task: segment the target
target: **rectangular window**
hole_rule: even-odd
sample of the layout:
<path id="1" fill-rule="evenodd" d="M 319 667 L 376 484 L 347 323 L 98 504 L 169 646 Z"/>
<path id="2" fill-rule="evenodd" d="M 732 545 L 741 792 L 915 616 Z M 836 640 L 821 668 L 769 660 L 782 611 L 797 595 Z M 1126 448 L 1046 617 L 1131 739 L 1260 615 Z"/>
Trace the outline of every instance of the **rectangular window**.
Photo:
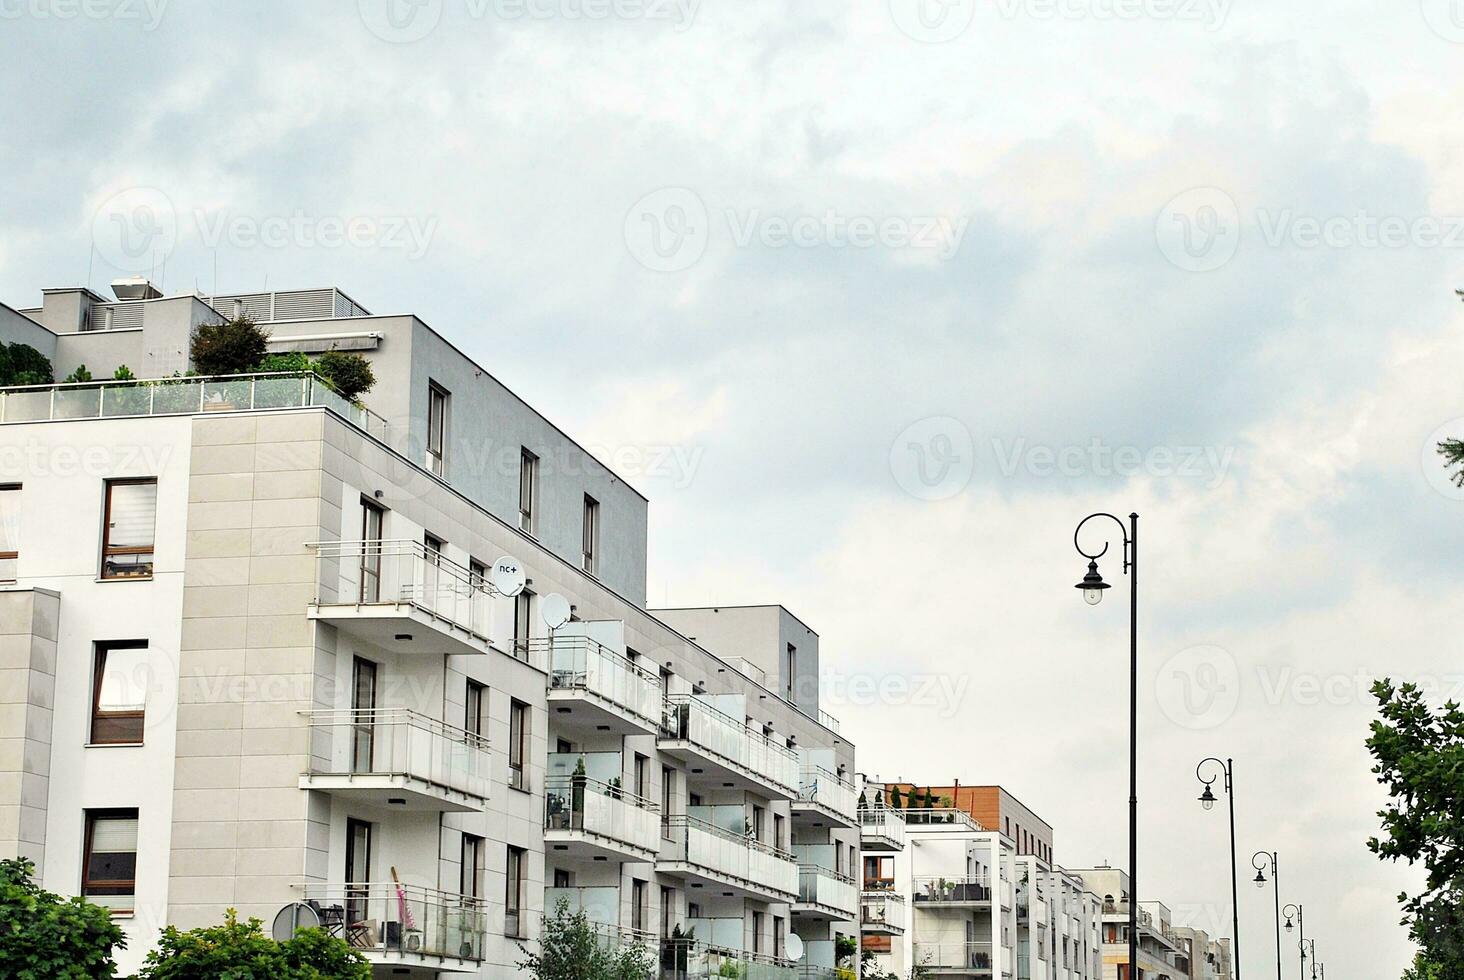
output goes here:
<path id="1" fill-rule="evenodd" d="M 774 814 L 774 839 L 773 843 L 775 848 L 780 851 L 786 851 L 786 827 L 784 815 Z"/>
<path id="2" fill-rule="evenodd" d="M 488 587 L 488 574 L 486 564 L 474 558 L 469 559 L 469 573 L 470 587 L 476 591 L 485 591 Z"/>
<path id="3" fill-rule="evenodd" d="M 18 570 L 20 505 L 21 499 L 21 486 L 17 484 L 0 485 L 0 582 L 13 582 L 17 580 Z"/>
<path id="4" fill-rule="evenodd" d="M 352 746 L 352 771 L 358 773 L 369 773 L 373 771 L 374 753 L 374 729 L 377 687 L 377 664 L 361 657 L 355 657 L 353 661 L 352 704 L 353 741 Z"/>
<path id="5" fill-rule="evenodd" d="M 445 453 L 449 395 L 446 390 L 433 382 L 429 382 L 429 403 L 426 466 L 435 475 L 440 477 L 445 475 Z"/>
<path id="6" fill-rule="evenodd" d="M 509 782 L 511 787 L 522 790 L 528 789 L 525 773 L 526 741 L 528 736 L 529 708 L 527 704 L 515 700 L 511 702 L 509 742 Z"/>
<path id="7" fill-rule="evenodd" d="M 797 664 L 797 654 L 796 645 L 789 643 L 786 648 L 786 690 L 785 697 L 790 703 L 794 703 L 795 683 Z"/>
<path id="8" fill-rule="evenodd" d="M 645 756 L 636 752 L 634 756 L 634 793 L 643 799 L 649 799 L 650 795 L 649 776 L 649 759 Z"/>
<path id="9" fill-rule="evenodd" d="M 115 914 L 132 912 L 135 904 L 135 876 L 137 863 L 138 809 L 110 809 L 106 810 L 88 810 L 85 814 L 85 837 L 81 894 L 93 902 L 107 907 Z"/>
<path id="10" fill-rule="evenodd" d="M 526 853 L 524 849 L 508 845 L 507 850 L 507 865 L 505 899 L 505 935 L 522 939 L 522 903 Z"/>
<path id="11" fill-rule="evenodd" d="M 143 743 L 145 700 L 148 687 L 148 647 L 145 641 L 96 643 L 93 685 L 93 707 L 90 742 L 94 744 L 139 744 Z"/>
<path id="12" fill-rule="evenodd" d="M 515 598 L 514 613 L 514 657 L 523 660 L 528 660 L 532 626 L 532 606 L 534 594 L 526 588 Z"/>
<path id="13" fill-rule="evenodd" d="M 348 817 L 346 827 L 347 837 L 345 870 L 348 922 L 357 923 L 366 920 L 369 914 L 369 892 L 365 886 L 371 882 L 372 840 L 372 827 L 371 823 Z"/>
<path id="14" fill-rule="evenodd" d="M 773 921 L 774 943 L 774 956 L 781 961 L 786 958 L 786 923 L 784 917 L 774 916 Z"/>
<path id="15" fill-rule="evenodd" d="M 483 898 L 482 886 L 484 838 L 472 834 L 462 833 L 460 877 L 460 894 L 470 898 Z"/>
<path id="16" fill-rule="evenodd" d="M 763 950 L 762 931 L 763 933 L 763 913 L 755 910 L 752 914 L 752 952 L 755 954 L 761 954 Z"/>
<path id="17" fill-rule="evenodd" d="M 632 886 L 631 907 L 631 930 L 638 932 L 645 931 L 647 912 L 647 882 L 633 878 Z"/>
<path id="18" fill-rule="evenodd" d="M 488 701 L 487 686 L 470 679 L 466 680 L 464 730 L 471 734 L 480 736 L 484 735 Z"/>
<path id="19" fill-rule="evenodd" d="M 364 603 L 378 603 L 380 594 L 381 544 L 385 510 L 363 499 L 362 504 L 360 590 L 360 601 Z"/>
<path id="20" fill-rule="evenodd" d="M 592 575 L 597 574 L 597 558 L 599 547 L 599 520 L 600 504 L 593 498 L 586 494 L 584 498 L 582 533 L 582 569 Z"/>
<path id="21" fill-rule="evenodd" d="M 675 923 L 675 892 L 672 887 L 662 886 L 660 890 L 660 937 L 664 939 L 670 937 Z"/>
<path id="22" fill-rule="evenodd" d="M 539 458 L 524 447 L 521 451 L 521 462 L 519 495 L 520 529 L 530 534 L 535 533 L 535 506 L 537 502 L 538 472 Z"/>
<path id="23" fill-rule="evenodd" d="M 102 579 L 125 579 L 148 578 L 153 575 L 155 522 L 157 497 L 157 483 L 155 479 L 106 480 L 101 575 Z"/>
<path id="24" fill-rule="evenodd" d="M 663 838 L 671 840 L 671 831 L 670 820 L 674 795 L 674 769 L 662 765 L 661 812 L 661 818 Z"/>

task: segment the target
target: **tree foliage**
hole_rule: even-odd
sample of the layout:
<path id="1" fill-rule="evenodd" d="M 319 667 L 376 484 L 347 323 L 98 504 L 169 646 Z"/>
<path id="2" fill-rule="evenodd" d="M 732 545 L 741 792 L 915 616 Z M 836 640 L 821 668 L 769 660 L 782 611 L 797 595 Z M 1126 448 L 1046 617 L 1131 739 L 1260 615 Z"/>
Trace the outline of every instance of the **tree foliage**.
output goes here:
<path id="1" fill-rule="evenodd" d="M 521 945 L 526 958 L 518 964 L 519 969 L 536 980 L 651 980 L 655 970 L 655 960 L 648 951 L 639 946 L 622 944 L 597 932 L 582 911 L 571 913 L 566 899 L 560 898 L 552 916 L 546 916 L 537 951 Z"/>
<path id="2" fill-rule="evenodd" d="M 148 954 L 138 980 L 371 980 L 372 972 L 369 963 L 343 940 L 318 929 L 300 929 L 293 939 L 280 942 L 263 934 L 261 920 L 252 918 L 241 924 L 234 909 L 228 910 L 223 924 L 183 932 L 171 926 L 163 930 L 156 948 Z"/>
<path id="3" fill-rule="evenodd" d="M 34 864 L 23 859 L 0 860 L 0 963 L 4 976 L 22 980 L 108 980 L 116 975 L 112 949 L 125 947 L 124 934 L 112 920 L 109 910 L 79 898 L 66 899 L 42 889 L 34 881 Z"/>
<path id="4" fill-rule="evenodd" d="M 1464 441 L 1457 439 L 1448 439 L 1437 444 L 1437 451 L 1444 460 L 1446 469 L 1460 468 L 1451 477 L 1456 486 L 1464 487 Z"/>
<path id="5" fill-rule="evenodd" d="M 1397 686 L 1387 679 L 1376 682 L 1371 690 L 1379 705 L 1380 719 L 1373 721 L 1367 746 L 1375 761 L 1373 771 L 1393 799 L 1379 814 L 1384 835 L 1370 839 L 1367 846 L 1383 860 L 1422 863 L 1427 873 L 1423 891 L 1399 896 L 1411 937 L 1422 947 L 1422 969 L 1435 972 L 1414 973 L 1432 980 L 1464 980 L 1464 807 L 1464 713 L 1457 702 L 1449 701 L 1436 711 L 1430 707 L 1418 685 L 1407 683 Z"/>
<path id="6" fill-rule="evenodd" d="M 366 358 L 358 353 L 332 350 L 323 353 L 315 364 L 315 371 L 328 381 L 343 397 L 353 401 L 360 395 L 370 390 L 375 384 L 374 372 Z"/>
<path id="7" fill-rule="evenodd" d="M 34 348 L 24 343 L 12 342 L 8 346 L 0 342 L 0 386 L 50 384 L 54 379 L 53 369 L 50 360 Z"/>
<path id="8" fill-rule="evenodd" d="M 267 354 L 268 332 L 246 316 L 217 323 L 203 323 L 194 328 L 190 344 L 190 354 L 195 371 L 204 376 L 242 374 L 254 371 Z"/>

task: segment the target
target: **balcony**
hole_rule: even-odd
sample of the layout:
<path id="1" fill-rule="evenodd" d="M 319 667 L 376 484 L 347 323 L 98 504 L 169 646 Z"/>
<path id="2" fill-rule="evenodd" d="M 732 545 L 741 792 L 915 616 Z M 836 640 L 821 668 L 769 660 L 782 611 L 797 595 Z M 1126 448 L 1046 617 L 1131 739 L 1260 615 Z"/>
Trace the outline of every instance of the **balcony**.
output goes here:
<path id="1" fill-rule="evenodd" d="M 404 654 L 488 654 L 491 594 L 464 569 L 415 540 L 386 540 L 318 543 L 312 546 L 316 552 L 319 594 L 306 610 L 309 618 L 329 623 L 346 635 L 381 649 Z"/>
<path id="2" fill-rule="evenodd" d="M 487 739 L 405 709 L 371 709 L 367 710 L 328 710 L 307 712 L 311 734 L 310 769 L 300 777 L 299 788 L 337 793 L 365 804 L 396 807 L 417 812 L 460 812 L 481 810 L 489 798 L 490 760 Z"/>
<path id="3" fill-rule="evenodd" d="M 689 883 L 689 895 L 694 899 L 700 889 L 708 886 L 762 901 L 790 903 L 797 899 L 799 886 L 799 870 L 791 854 L 777 849 L 748 835 L 704 818 L 713 816 L 710 808 L 702 807 L 697 814 L 670 816 L 663 822 L 660 852 L 656 862 L 657 871 L 686 879 Z M 736 809 L 740 814 L 742 807 L 717 809 Z"/>
<path id="4" fill-rule="evenodd" d="M 915 942 L 913 946 L 913 961 L 924 965 L 927 970 L 933 972 L 963 974 L 992 974 L 994 969 L 993 945 L 988 942 L 959 942 L 929 943 Z"/>
<path id="5" fill-rule="evenodd" d="M 570 914 L 583 913 L 588 921 L 599 930 L 609 935 L 618 935 L 622 931 L 619 926 L 620 912 L 620 889 L 616 886 L 595 886 L 591 887 L 545 887 L 544 892 L 544 907 L 546 915 L 554 916 L 561 901 L 565 903 Z"/>
<path id="6" fill-rule="evenodd" d="M 863 932 L 887 935 L 902 935 L 905 931 L 908 918 L 908 911 L 904 896 L 892 890 L 882 890 L 874 891 L 866 890 L 860 894 L 860 924 Z"/>
<path id="7" fill-rule="evenodd" d="M 888 853 L 904 850 L 906 834 L 905 820 L 899 811 L 881 806 L 873 807 L 867 806 L 858 811 L 861 833 L 861 851 Z"/>
<path id="8" fill-rule="evenodd" d="M 727 977 L 734 977 L 740 980 L 801 980 L 797 965 L 781 957 L 744 951 L 743 920 L 739 918 L 689 919 L 684 928 L 689 933 L 685 937 L 664 938 L 660 941 L 659 980 L 720 980 Z"/>
<path id="9" fill-rule="evenodd" d="M 859 906 L 858 892 L 853 878 L 818 864 L 800 864 L 798 868 L 798 898 L 791 908 L 794 914 L 807 919 L 842 921 L 855 920 Z"/>
<path id="10" fill-rule="evenodd" d="M 791 808 L 795 821 L 820 826 L 830 825 L 847 828 L 858 827 L 857 796 L 853 783 L 845 777 L 820 766 L 803 766 L 800 775 L 798 795 Z"/>
<path id="11" fill-rule="evenodd" d="M 585 733 L 608 733 L 620 735 L 655 734 L 659 723 L 662 687 L 658 676 L 645 670 L 618 653 L 586 636 L 561 636 L 553 638 L 538 638 L 529 641 L 530 661 L 547 667 L 549 674 L 548 697 L 552 722 L 557 728 Z"/>
<path id="12" fill-rule="evenodd" d="M 723 788 L 755 792 L 777 799 L 796 799 L 798 791 L 798 758 L 788 748 L 747 727 L 743 720 L 726 714 L 695 695 L 673 695 L 665 698 L 658 745 L 661 750 L 687 764 L 691 774 L 721 784 Z"/>
<path id="13" fill-rule="evenodd" d="M 480 972 L 487 916 L 478 899 L 441 891 L 391 883 L 342 883 L 304 885 L 304 901 L 318 911 L 324 930 L 343 939 L 373 965 L 408 971 L 414 968 L 447 973 L 471 974 Z"/>
<path id="14" fill-rule="evenodd" d="M 621 788 L 618 778 L 613 782 L 604 782 L 585 775 L 547 776 L 545 788 L 545 844 L 553 856 L 584 860 L 655 861 L 660 846 L 658 805 Z"/>
<path id="15" fill-rule="evenodd" d="M 956 908 L 989 907 L 992 901 L 992 892 L 985 876 L 965 878 L 919 877 L 914 879 L 913 903 L 918 907 L 939 907 Z"/>

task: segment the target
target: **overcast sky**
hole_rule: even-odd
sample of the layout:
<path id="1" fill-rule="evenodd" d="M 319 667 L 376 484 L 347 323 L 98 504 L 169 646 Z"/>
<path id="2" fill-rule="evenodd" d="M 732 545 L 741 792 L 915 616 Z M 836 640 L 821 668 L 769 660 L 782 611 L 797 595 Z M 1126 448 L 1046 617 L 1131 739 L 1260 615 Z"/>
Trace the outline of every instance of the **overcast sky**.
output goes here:
<path id="1" fill-rule="evenodd" d="M 1300 902 L 1333 980 L 1397 977 L 1410 953 L 1394 898 L 1415 876 L 1377 863 L 1364 846 L 1382 801 L 1364 749 L 1373 676 L 1424 679 L 1457 696 L 1464 684 L 1459 642 L 1462 492 L 1437 469 L 1429 444 L 1464 414 L 1464 313 L 1453 293 L 1464 243 L 1464 142 L 1457 130 L 1464 14 L 1452 0 L 860 0 L 856 3 L 644 0 L 340 0 L 330 4 L 0 0 L 0 302 L 38 306 L 40 289 L 142 271 L 181 291 L 225 291 L 337 284 L 374 312 L 416 312 L 569 431 L 596 447 L 652 500 L 651 604 L 783 602 L 821 633 L 826 696 L 870 774 L 928 782 L 1002 783 L 1056 826 L 1056 858 L 1072 867 L 1126 859 L 1127 584 L 1112 552 L 1102 571 L 1117 587 L 1096 610 L 1080 602 L 1073 525 L 1091 510 L 1142 513 L 1142 898 L 1163 899 L 1180 919 L 1229 934 L 1225 817 L 1200 811 L 1193 765 L 1206 755 L 1235 756 L 1243 869 L 1255 849 L 1280 851 L 1282 902 Z M 1244 967 L 1269 971 L 1274 955 L 1271 894 L 1242 885 Z"/>

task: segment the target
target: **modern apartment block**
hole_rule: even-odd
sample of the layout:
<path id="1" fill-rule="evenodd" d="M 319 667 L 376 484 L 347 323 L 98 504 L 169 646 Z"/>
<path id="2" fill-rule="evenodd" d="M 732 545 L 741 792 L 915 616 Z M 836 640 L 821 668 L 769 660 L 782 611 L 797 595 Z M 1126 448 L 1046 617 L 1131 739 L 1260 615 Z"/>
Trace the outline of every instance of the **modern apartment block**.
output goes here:
<path id="1" fill-rule="evenodd" d="M 1081 877 L 1032 854 L 1017 856 L 1018 980 L 1102 980 L 1101 934 L 1101 902 Z"/>
<path id="2" fill-rule="evenodd" d="M 1231 980 L 1230 940 L 1213 940 L 1206 931 L 1191 927 L 1173 926 L 1172 931 L 1179 943 L 1188 967 L 1188 980 Z"/>
<path id="3" fill-rule="evenodd" d="M 1138 914 L 1139 932 L 1139 976 L 1151 980 L 1187 980 L 1207 974 L 1197 971 L 1209 964 L 1215 968 L 1215 976 L 1229 978 L 1228 957 L 1211 948 L 1210 940 L 1202 932 L 1205 964 L 1195 963 L 1195 930 L 1179 930 L 1172 924 L 1170 909 L 1160 901 L 1140 901 Z M 1102 931 L 1105 980 L 1126 980 L 1134 975 L 1130 967 L 1128 950 L 1130 885 L 1128 874 L 1120 869 L 1101 867 L 1075 871 L 1096 891 L 1102 895 Z"/>
<path id="4" fill-rule="evenodd" d="M 415 316 L 374 316 L 337 289 L 166 298 L 144 283 L 120 283 L 113 301 L 83 289 L 47 290 L 37 310 L 0 309 L 0 339 L 36 346 L 62 377 L 83 363 L 100 379 L 124 363 L 142 380 L 0 390 L 0 693 L 1 851 L 33 858 L 45 887 L 110 905 L 130 936 L 121 971 L 135 971 L 161 926 L 217 923 L 228 906 L 270 922 L 285 907 L 348 940 L 385 976 L 512 976 L 547 907 L 581 909 L 611 937 L 655 950 L 664 977 L 829 977 L 838 934 L 855 935 L 861 910 L 854 881 L 861 827 L 853 783 L 854 749 L 819 709 L 817 636 L 780 607 L 651 611 L 645 607 L 647 500 Z M 371 361 L 378 384 L 359 405 L 307 375 L 184 378 L 194 325 L 243 313 L 269 326 L 272 350 L 357 350 Z M 1010 956 L 1012 847 L 997 834 L 931 821 L 920 853 L 952 852 L 989 894 L 928 885 L 920 858 L 910 877 L 952 922 L 928 941 L 966 958 L 981 939 Z"/>

